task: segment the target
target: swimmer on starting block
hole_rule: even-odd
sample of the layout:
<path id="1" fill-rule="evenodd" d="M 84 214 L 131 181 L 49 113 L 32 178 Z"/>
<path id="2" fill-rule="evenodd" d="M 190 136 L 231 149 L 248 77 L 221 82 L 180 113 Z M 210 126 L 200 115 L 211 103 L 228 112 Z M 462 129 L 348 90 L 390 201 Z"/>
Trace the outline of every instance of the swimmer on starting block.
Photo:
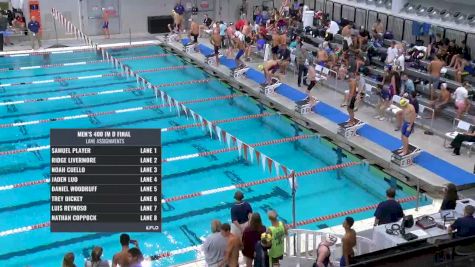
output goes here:
<path id="1" fill-rule="evenodd" d="M 280 69 L 281 61 L 282 60 L 270 60 L 263 63 L 263 69 L 266 80 L 265 85 L 269 85 L 272 84 L 272 79 L 273 77 L 279 79 L 280 81 L 280 75 L 276 72 Z"/>
<path id="2" fill-rule="evenodd" d="M 403 157 L 409 154 L 409 137 L 412 133 L 414 130 L 414 123 L 416 119 L 416 114 L 415 109 L 413 105 L 409 103 L 409 100 L 402 98 L 400 101 L 400 105 L 403 110 L 403 116 L 404 120 L 403 124 L 401 128 L 401 137 L 403 145 L 404 146 L 397 151 L 398 153 L 399 151 L 399 156 Z"/>
<path id="3" fill-rule="evenodd" d="M 308 71 L 306 79 L 310 82 L 309 83 L 307 87 L 307 96 L 304 101 L 308 101 L 313 107 L 318 101 L 317 97 L 311 96 L 311 91 L 315 85 L 316 83 L 316 71 L 314 66 L 312 65 L 314 64 L 310 64 L 308 68 Z"/>

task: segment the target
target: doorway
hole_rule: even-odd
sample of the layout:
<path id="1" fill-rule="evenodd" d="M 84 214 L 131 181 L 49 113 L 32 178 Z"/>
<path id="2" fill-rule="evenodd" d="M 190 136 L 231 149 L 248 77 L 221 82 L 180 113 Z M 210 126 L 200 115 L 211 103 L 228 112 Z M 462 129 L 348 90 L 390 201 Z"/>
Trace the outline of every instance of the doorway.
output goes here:
<path id="1" fill-rule="evenodd" d="M 109 15 L 109 30 L 111 34 L 116 34 L 120 33 L 120 17 L 119 0 L 80 0 L 82 28 L 85 34 L 94 36 L 95 35 L 102 35 L 103 33 L 102 27 L 103 23 L 103 13 L 102 8 L 105 8 L 105 10 Z"/>

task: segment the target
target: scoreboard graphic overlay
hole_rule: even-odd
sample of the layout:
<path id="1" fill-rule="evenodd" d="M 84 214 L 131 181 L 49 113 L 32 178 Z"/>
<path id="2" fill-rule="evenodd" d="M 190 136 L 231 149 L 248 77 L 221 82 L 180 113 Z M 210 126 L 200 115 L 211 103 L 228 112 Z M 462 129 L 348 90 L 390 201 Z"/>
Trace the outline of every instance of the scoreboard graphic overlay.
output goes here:
<path id="1" fill-rule="evenodd" d="M 161 232 L 161 129 L 51 129 L 50 135 L 51 169 L 51 232 Z"/>

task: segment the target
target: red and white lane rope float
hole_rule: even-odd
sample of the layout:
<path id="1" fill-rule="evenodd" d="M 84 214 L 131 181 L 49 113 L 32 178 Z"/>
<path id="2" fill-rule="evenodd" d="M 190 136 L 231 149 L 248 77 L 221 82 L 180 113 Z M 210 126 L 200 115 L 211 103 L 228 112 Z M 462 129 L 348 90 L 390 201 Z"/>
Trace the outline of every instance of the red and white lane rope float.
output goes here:
<path id="1" fill-rule="evenodd" d="M 146 90 L 148 88 L 142 87 L 137 87 L 135 88 L 130 88 L 109 90 L 103 91 L 86 93 L 71 95 L 67 95 L 45 98 L 27 99 L 14 101 L 2 102 L 1 101 L 0 106 L 15 105 L 30 103 L 39 102 L 55 101 L 59 100 L 70 99 L 85 97 L 104 95 L 108 95 L 112 94 L 129 92 Z M 211 79 L 202 79 L 200 80 L 194 80 L 166 83 L 158 85 L 160 87 L 168 87 L 184 85 L 208 83 Z M 143 70 L 143 72 L 161 71 L 157 69 L 153 69 L 151 70 Z M 119 74 L 113 74 L 117 76 Z"/>
<path id="2" fill-rule="evenodd" d="M 106 74 L 102 74 L 92 75 L 73 77 L 62 78 L 52 79 L 33 81 L 14 83 L 0 84 L 1 87 L 10 87 L 23 85 L 42 84 L 54 83 L 58 82 L 78 80 L 93 79 L 103 78 L 107 77 L 122 76 L 122 73 L 108 73 Z M 182 66 L 174 66 L 157 68 L 144 70 L 139 70 L 135 72 L 139 73 L 156 72 L 164 71 L 177 70 L 189 68 L 194 67 L 191 65 L 184 65 Z"/>
<path id="3" fill-rule="evenodd" d="M 301 226 L 332 219 L 349 215 L 363 212 L 376 209 L 378 204 L 375 204 L 346 211 L 331 214 L 301 221 L 297 222 L 295 226 Z M 46 222 L 38 224 L 2 231 L 0 233 L 0 237 L 12 235 L 39 229 L 49 227 L 51 222 Z M 399 203 L 405 203 L 414 201 L 418 198 L 415 196 L 403 198 L 398 200 Z M 156 259 L 168 257 L 172 256 L 177 254 L 170 255 L 170 252 L 166 252 L 159 255 L 164 255 Z M 190 250 L 186 248 L 178 251 L 185 251 L 182 253 L 186 253 L 195 249 Z"/>
<path id="4" fill-rule="evenodd" d="M 238 149 L 237 147 L 233 147 L 210 151 L 179 156 L 162 159 L 162 163 L 169 162 L 184 160 L 194 158 L 201 157 L 234 151 Z M 300 135 L 302 136 L 297 136 L 279 139 L 267 141 L 251 144 L 252 147 L 259 147 L 271 145 L 276 144 L 281 144 L 295 141 L 305 139 L 314 138 L 316 135 Z M 5 191 L 36 185 L 45 184 L 50 182 L 50 179 L 40 179 L 42 180 L 30 181 L 9 185 L 0 186 L 0 191 Z M 270 116 L 273 114 L 266 113 L 254 115 L 237 118 L 233 118 L 233 122 L 240 118 L 240 120 L 262 117 Z M 222 123 L 229 122 L 232 120 L 222 120 Z M 49 146 L 45 146 L 40 149 L 49 149 Z M 199 124 L 190 125 L 194 127 L 199 127 Z M 186 126 L 191 126 L 189 125 L 183 125 Z"/>
<path id="5" fill-rule="evenodd" d="M 0 68 L 0 72 L 15 71 L 21 70 L 42 69 L 52 68 L 57 67 L 74 66 L 83 65 L 98 64 L 103 63 L 108 61 L 104 60 L 92 60 L 90 61 L 83 61 L 67 63 L 48 64 L 44 65 L 28 66 L 22 67 L 4 68 Z M 154 55 L 138 56 L 130 57 L 126 57 L 120 59 L 129 61 L 147 59 L 164 57 L 171 56 L 171 54 L 158 54 Z"/>
<path id="6" fill-rule="evenodd" d="M 274 114 L 267 113 L 263 113 L 261 114 L 257 114 L 249 115 L 238 117 L 227 119 L 217 120 L 213 121 L 213 123 L 218 124 L 226 123 L 230 122 L 239 121 L 264 117 L 273 115 Z M 50 149 L 50 148 L 49 144 L 44 146 L 34 147 L 22 149 L 13 150 L 5 151 L 0 151 L 0 156 L 17 154 L 21 153 L 32 152 Z M 161 128 L 161 131 L 164 132 L 173 131 L 183 129 L 198 127 L 202 126 L 202 124 L 198 123 L 195 123 L 191 124 L 177 126 L 174 126 L 166 128 Z"/>
<path id="7" fill-rule="evenodd" d="M 16 123 L 0 124 L 0 128 L 8 128 L 22 126 L 39 124 L 60 121 L 73 120 L 78 119 L 82 119 L 90 117 L 96 117 L 115 114 L 133 112 L 151 109 L 157 109 L 171 106 L 171 104 L 167 103 L 165 104 L 144 106 L 124 109 L 99 112 L 87 114 L 83 114 L 75 115 L 53 118 L 42 119 L 38 120 L 21 122 Z M 243 96 L 239 94 L 232 94 L 229 95 L 192 100 L 184 101 L 183 103 L 191 104 L 198 103 L 229 99 L 236 97 Z M 2 155 L 1 151 L 0 155 Z"/>

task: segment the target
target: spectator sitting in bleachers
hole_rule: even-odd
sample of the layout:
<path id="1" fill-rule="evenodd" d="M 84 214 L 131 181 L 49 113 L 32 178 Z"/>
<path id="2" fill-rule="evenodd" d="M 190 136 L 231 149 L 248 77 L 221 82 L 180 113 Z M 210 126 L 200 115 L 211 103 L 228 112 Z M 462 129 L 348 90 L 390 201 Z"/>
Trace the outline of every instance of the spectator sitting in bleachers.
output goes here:
<path id="1" fill-rule="evenodd" d="M 438 51 L 440 46 L 442 46 L 442 36 L 441 34 L 437 34 L 428 45 L 427 48 L 426 57 L 424 58 L 431 60 L 433 59 L 436 54 L 437 56 Z"/>
<path id="2" fill-rule="evenodd" d="M 332 20 L 330 21 L 328 21 L 326 27 L 326 34 L 325 39 L 326 41 L 330 41 L 333 40 L 333 36 L 337 34 L 339 32 L 339 28 L 338 23 Z"/>
<path id="3" fill-rule="evenodd" d="M 351 36 L 352 34 L 353 22 L 349 22 L 346 26 L 343 27 L 341 31 L 341 35 L 342 35 L 344 39 L 347 43 L 348 46 L 351 46 L 352 42 L 353 44 Z"/>
<path id="4" fill-rule="evenodd" d="M 329 61 L 329 56 L 327 50 L 328 49 L 322 48 L 323 49 L 319 49 L 317 53 L 317 64 L 323 66 L 327 66 L 327 62 Z M 331 52 L 331 49 L 330 50 Z"/>
<path id="5" fill-rule="evenodd" d="M 449 65 L 453 57 L 457 54 L 458 54 L 458 49 L 459 51 L 457 44 L 456 46 L 455 40 L 450 40 L 447 48 L 447 52 L 445 57 L 445 61 L 446 65 Z"/>
<path id="6" fill-rule="evenodd" d="M 358 41 L 359 47 L 363 52 L 367 51 L 368 47 L 369 36 L 369 32 L 362 26 L 361 25 L 358 35 Z"/>
<path id="7" fill-rule="evenodd" d="M 434 100 L 435 96 L 435 89 L 439 88 L 441 72 L 442 68 L 445 66 L 445 62 L 443 61 L 439 55 L 435 55 L 435 58 L 431 61 L 427 67 L 427 70 L 430 75 L 430 101 Z"/>
<path id="8" fill-rule="evenodd" d="M 448 91 L 447 84 L 443 82 L 440 86 L 441 89 L 438 98 L 430 103 L 430 108 L 431 106 L 434 110 L 434 117 L 441 111 L 450 105 L 450 100 L 451 100 L 450 96 L 450 92 Z M 430 119 L 430 118 L 431 117 L 427 118 Z"/>
<path id="9" fill-rule="evenodd" d="M 415 86 L 413 80 L 409 78 L 407 74 L 402 74 L 401 77 L 402 86 L 401 89 L 402 89 L 401 91 L 404 95 L 404 93 L 413 94 L 411 93 L 415 91 Z"/>

